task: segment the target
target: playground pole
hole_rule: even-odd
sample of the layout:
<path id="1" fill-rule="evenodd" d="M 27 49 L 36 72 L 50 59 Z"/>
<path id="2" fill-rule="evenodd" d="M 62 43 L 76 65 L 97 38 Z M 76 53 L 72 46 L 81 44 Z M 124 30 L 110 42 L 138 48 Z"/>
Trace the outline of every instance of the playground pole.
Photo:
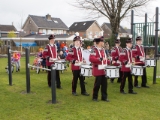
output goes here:
<path id="1" fill-rule="evenodd" d="M 158 33 L 159 29 L 158 31 L 159 17 L 159 9 L 160 8 L 156 7 L 156 12 L 155 25 L 155 62 L 156 60 L 155 64 L 154 71 L 153 75 L 154 73 L 153 78 L 153 84 L 156 84 L 156 80 L 157 66 L 157 62 L 158 48 Z"/>
<path id="2" fill-rule="evenodd" d="M 133 31 L 134 27 L 134 11 L 132 9 L 131 14 L 131 28 L 132 40 L 134 35 L 134 29 Z M 134 44 L 135 44 L 135 43 L 134 42 Z"/>

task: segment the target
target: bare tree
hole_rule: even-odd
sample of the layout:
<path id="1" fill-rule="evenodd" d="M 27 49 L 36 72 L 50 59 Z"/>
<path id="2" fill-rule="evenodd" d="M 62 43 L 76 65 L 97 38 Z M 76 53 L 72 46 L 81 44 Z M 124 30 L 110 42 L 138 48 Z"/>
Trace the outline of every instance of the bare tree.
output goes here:
<path id="1" fill-rule="evenodd" d="M 145 5 L 151 1 L 152 0 L 76 0 L 75 4 L 73 4 L 74 6 L 79 8 L 82 9 L 87 10 L 89 12 L 89 16 L 94 15 L 94 16 L 97 15 L 96 17 L 106 16 L 105 17 L 110 21 L 112 32 L 112 37 L 116 37 L 114 36 L 118 35 L 120 23 L 128 14 L 131 9 L 140 8 L 144 7 Z"/>

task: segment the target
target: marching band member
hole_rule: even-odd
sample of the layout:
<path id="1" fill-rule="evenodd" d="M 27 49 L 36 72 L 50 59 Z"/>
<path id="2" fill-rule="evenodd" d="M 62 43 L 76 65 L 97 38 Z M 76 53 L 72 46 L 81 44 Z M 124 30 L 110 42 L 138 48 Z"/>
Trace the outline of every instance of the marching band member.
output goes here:
<path id="1" fill-rule="evenodd" d="M 145 61 L 144 63 L 145 58 L 145 54 L 143 46 L 141 45 L 142 43 L 142 39 L 140 36 L 136 38 L 136 44 L 133 50 L 133 56 L 135 59 L 135 61 L 136 65 L 143 66 L 145 66 Z M 147 81 L 146 72 L 146 68 L 143 68 L 142 82 L 141 85 L 143 87 L 149 88 L 150 87 L 146 85 Z M 135 76 L 134 82 L 134 86 L 138 88 L 140 88 L 140 86 L 138 86 L 138 76 Z"/>
<path id="2" fill-rule="evenodd" d="M 69 50 L 68 55 L 66 58 L 67 60 L 71 62 L 71 68 L 73 76 L 72 85 L 72 95 L 77 96 L 77 93 L 76 92 L 78 77 L 80 81 L 81 93 L 82 95 L 89 96 L 89 95 L 86 91 L 84 81 L 84 77 L 80 75 L 81 70 L 80 67 L 81 66 L 76 65 L 81 62 L 85 62 L 85 59 L 84 61 L 81 47 L 81 41 L 79 36 L 77 36 L 73 39 L 74 45 L 74 47 Z"/>
<path id="3" fill-rule="evenodd" d="M 132 81 L 133 83 L 132 79 L 131 70 L 130 68 L 132 63 L 132 49 L 131 51 L 132 45 L 132 40 L 130 37 L 127 41 L 126 39 L 126 49 L 125 47 L 122 53 L 120 53 L 119 60 L 121 61 L 122 65 L 121 69 L 122 73 L 122 79 L 120 87 L 120 93 L 125 94 L 127 93 L 124 91 L 124 89 L 127 76 L 128 78 L 128 90 L 129 88 L 128 92 L 131 94 L 137 94 L 137 93 L 133 91 L 133 85 Z"/>
<path id="4" fill-rule="evenodd" d="M 116 39 L 115 42 L 115 47 L 112 48 L 111 53 L 112 60 L 116 61 L 114 65 L 115 66 L 120 66 L 119 56 L 120 54 L 123 50 L 120 46 L 121 42 L 120 43 L 120 39 Z M 122 72 L 119 68 L 119 72 L 120 76 L 117 81 L 117 83 L 120 83 L 121 81 L 122 76 Z M 115 78 L 111 79 L 112 84 L 114 80 L 114 79 Z"/>
<path id="5" fill-rule="evenodd" d="M 47 38 L 49 39 L 49 44 L 47 44 L 46 48 L 44 50 L 43 54 L 43 58 L 46 58 L 46 64 L 48 67 L 48 69 L 51 69 L 51 65 L 55 63 L 53 62 L 58 59 L 60 59 L 57 54 L 57 46 L 53 43 L 55 43 L 55 35 L 51 35 Z M 61 89 L 61 84 L 59 72 L 60 71 L 56 70 L 56 82 L 57 88 Z M 51 71 L 48 71 L 48 77 L 47 75 L 48 82 L 48 86 L 51 87 Z"/>
<path id="6" fill-rule="evenodd" d="M 96 43 L 96 47 L 93 48 L 91 53 L 89 59 L 92 64 L 93 69 L 92 70 L 92 75 L 95 76 L 95 81 L 93 91 L 93 96 L 92 100 L 95 101 L 99 101 L 97 100 L 98 98 L 98 92 L 101 85 L 101 100 L 108 102 L 109 102 L 107 92 L 107 78 L 105 77 L 105 73 L 104 69 L 100 70 L 98 69 L 98 65 L 106 64 L 110 64 L 110 61 L 108 60 L 107 59 L 104 48 L 103 49 L 104 45 L 104 41 L 102 36 L 101 38 L 95 38 L 94 40 Z"/>

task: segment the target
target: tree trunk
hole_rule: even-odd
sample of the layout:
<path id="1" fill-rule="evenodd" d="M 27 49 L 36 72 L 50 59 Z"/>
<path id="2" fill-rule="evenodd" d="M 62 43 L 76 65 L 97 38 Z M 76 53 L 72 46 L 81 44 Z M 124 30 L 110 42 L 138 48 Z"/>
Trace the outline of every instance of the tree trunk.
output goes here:
<path id="1" fill-rule="evenodd" d="M 120 22 L 115 18 L 111 20 L 110 21 L 110 22 L 112 30 L 112 35 L 110 41 L 110 46 L 114 46 L 114 41 L 117 39 L 119 31 Z"/>

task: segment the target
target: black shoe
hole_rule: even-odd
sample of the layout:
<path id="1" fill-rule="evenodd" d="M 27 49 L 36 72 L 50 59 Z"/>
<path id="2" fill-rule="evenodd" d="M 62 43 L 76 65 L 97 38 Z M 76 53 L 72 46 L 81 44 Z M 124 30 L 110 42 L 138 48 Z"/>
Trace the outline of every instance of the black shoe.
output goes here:
<path id="1" fill-rule="evenodd" d="M 57 89 L 62 89 L 61 85 L 60 87 L 57 87 Z"/>
<path id="2" fill-rule="evenodd" d="M 111 79 L 110 82 L 113 83 L 114 83 L 114 80 Z"/>
<path id="3" fill-rule="evenodd" d="M 127 93 L 131 94 L 137 94 L 137 92 L 131 91 Z"/>
<path id="4" fill-rule="evenodd" d="M 147 85 L 141 87 L 148 88 L 149 88 L 149 86 L 145 86 Z"/>
<path id="5" fill-rule="evenodd" d="M 87 82 L 84 82 L 84 84 L 87 84 Z"/>
<path id="6" fill-rule="evenodd" d="M 122 91 L 119 92 L 122 94 L 128 94 L 126 92 Z"/>
<path id="7" fill-rule="evenodd" d="M 107 99 L 102 99 L 100 100 L 107 102 L 111 102 Z"/>
<path id="8" fill-rule="evenodd" d="M 77 96 L 78 96 L 76 92 L 72 92 L 72 95 Z"/>
<path id="9" fill-rule="evenodd" d="M 85 92 L 84 93 L 80 93 L 85 96 L 89 96 L 89 93 Z"/>
<path id="10" fill-rule="evenodd" d="M 92 99 L 92 101 L 98 102 L 98 100 L 96 99 Z"/>
<path id="11" fill-rule="evenodd" d="M 139 88 L 141 87 L 137 85 L 138 86 L 134 86 L 134 87 Z"/>

